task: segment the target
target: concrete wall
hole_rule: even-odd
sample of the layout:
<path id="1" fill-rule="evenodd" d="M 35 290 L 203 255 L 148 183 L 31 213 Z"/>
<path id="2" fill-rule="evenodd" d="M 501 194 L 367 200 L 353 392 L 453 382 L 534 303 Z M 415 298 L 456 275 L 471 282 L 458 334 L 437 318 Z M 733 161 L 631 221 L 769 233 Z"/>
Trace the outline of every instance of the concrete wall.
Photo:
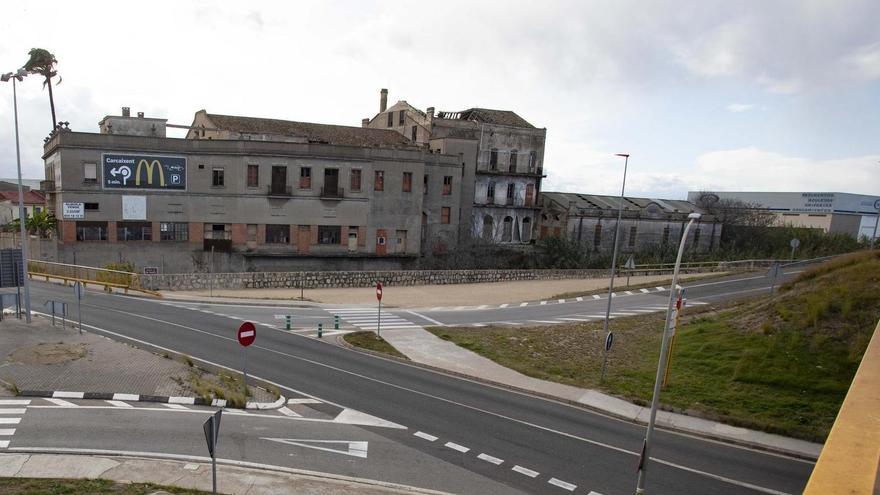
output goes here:
<path id="1" fill-rule="evenodd" d="M 281 288 L 297 288 L 301 286 L 305 288 L 372 287 L 377 280 L 388 286 L 411 286 L 431 284 L 453 284 L 498 282 L 524 280 L 545 280 L 595 278 L 607 276 L 608 270 L 596 270 L 577 269 L 573 270 L 460 270 L 354 271 L 230 273 L 158 275 L 141 275 L 141 287 L 157 290 L 197 290 L 211 287 L 218 289 Z"/>

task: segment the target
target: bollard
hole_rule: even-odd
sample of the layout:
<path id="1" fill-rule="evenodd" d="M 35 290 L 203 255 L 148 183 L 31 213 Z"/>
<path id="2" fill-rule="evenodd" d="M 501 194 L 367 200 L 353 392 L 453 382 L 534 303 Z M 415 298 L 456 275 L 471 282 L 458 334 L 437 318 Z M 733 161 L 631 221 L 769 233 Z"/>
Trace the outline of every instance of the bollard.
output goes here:
<path id="1" fill-rule="evenodd" d="M 318 338 L 322 338 L 323 332 L 323 325 L 324 324 L 320 323 L 318 325 L 318 335 L 317 333 Z"/>
<path id="2" fill-rule="evenodd" d="M 334 318 L 334 328 L 335 330 L 339 330 L 340 326 L 340 319 L 339 315 L 335 315 Z"/>
<path id="3" fill-rule="evenodd" d="M 286 330 L 291 330 L 292 320 L 292 319 L 291 315 L 288 315 L 285 317 L 286 321 Z"/>

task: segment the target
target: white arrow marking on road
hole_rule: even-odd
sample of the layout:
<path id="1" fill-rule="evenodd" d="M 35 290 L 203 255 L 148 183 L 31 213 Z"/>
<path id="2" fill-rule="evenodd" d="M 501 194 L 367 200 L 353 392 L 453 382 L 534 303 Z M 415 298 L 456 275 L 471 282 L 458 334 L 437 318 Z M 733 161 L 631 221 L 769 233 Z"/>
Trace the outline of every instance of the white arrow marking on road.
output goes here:
<path id="1" fill-rule="evenodd" d="M 261 439 L 275 442 L 339 454 L 362 458 L 367 458 L 368 454 L 368 441 L 351 441 L 329 440 L 297 439 L 271 438 L 261 437 Z M 320 446 L 320 445 L 341 444 L 348 448 L 343 450 Z"/>
<path id="2" fill-rule="evenodd" d="M 406 429 L 406 427 L 353 409 L 345 409 L 334 418 L 333 422 L 338 423 L 367 426 L 385 427 L 387 428 Z"/>

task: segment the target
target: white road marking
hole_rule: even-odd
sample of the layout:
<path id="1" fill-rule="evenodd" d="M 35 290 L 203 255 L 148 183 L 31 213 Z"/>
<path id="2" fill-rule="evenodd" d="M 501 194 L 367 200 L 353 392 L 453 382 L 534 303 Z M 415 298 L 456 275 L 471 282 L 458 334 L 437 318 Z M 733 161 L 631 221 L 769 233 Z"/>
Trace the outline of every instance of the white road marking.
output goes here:
<path id="1" fill-rule="evenodd" d="M 592 296 L 594 300 L 595 298 L 596 300 L 601 299 L 601 296 L 597 295 L 595 295 Z"/>
<path id="2" fill-rule="evenodd" d="M 618 293 L 611 293 L 611 297 L 614 298 L 614 297 L 618 297 Z"/>
<path id="3" fill-rule="evenodd" d="M 449 448 L 463 453 L 466 453 L 471 450 L 467 447 L 451 442 L 447 442 L 447 443 L 443 445 Z"/>
<path id="4" fill-rule="evenodd" d="M 14 428 L 11 428 L 7 429 L 0 429 L 0 436 L 13 436 L 16 430 Z"/>
<path id="5" fill-rule="evenodd" d="M 139 401 L 140 397 L 138 394 L 133 394 L 117 393 L 113 395 L 113 400 L 124 401 Z"/>
<path id="6" fill-rule="evenodd" d="M 694 305 L 704 305 L 708 304 L 708 303 L 700 301 L 691 301 L 687 304 Z"/>
<path id="7" fill-rule="evenodd" d="M 11 415 L 15 414 L 22 415 L 20 414 L 25 414 L 26 410 L 27 409 L 21 408 L 15 408 L 13 409 L 0 409 L 0 414 Z"/>
<path id="8" fill-rule="evenodd" d="M 458 306 L 454 308 L 454 311 L 460 311 L 465 309 L 465 306 Z"/>
<path id="9" fill-rule="evenodd" d="M 169 397 L 168 404 L 177 404 L 194 405 L 195 398 L 189 397 Z"/>
<path id="10" fill-rule="evenodd" d="M 318 404 L 322 403 L 322 401 L 312 398 L 292 398 L 287 400 L 287 404 Z"/>
<path id="11" fill-rule="evenodd" d="M 346 408 L 336 416 L 333 420 L 334 423 L 367 426 L 373 426 L 389 428 L 406 429 L 406 427 L 353 409 Z"/>
<path id="12" fill-rule="evenodd" d="M 658 291 L 662 291 L 666 290 L 662 287 L 658 287 L 660 286 L 654 288 Z"/>
<path id="13" fill-rule="evenodd" d="M 476 309 L 480 310 L 488 308 L 488 305 L 481 305 L 476 308 Z"/>
<path id="14" fill-rule="evenodd" d="M 434 307 L 429 309 L 431 310 L 429 311 L 439 311 L 444 310 L 444 307 Z"/>
<path id="15" fill-rule="evenodd" d="M 445 326 L 443 323 L 435 319 L 431 318 L 419 313 L 413 311 L 407 310 L 406 312 L 430 322 L 440 326 Z"/>
<path id="16" fill-rule="evenodd" d="M 519 304 L 520 307 L 524 307 L 528 305 L 530 303 L 526 302 L 524 302 Z"/>
<path id="17" fill-rule="evenodd" d="M 498 307 L 501 309 L 506 308 L 509 306 L 509 303 L 504 303 L 506 304 L 502 304 Z"/>
<path id="18" fill-rule="evenodd" d="M 129 408 L 133 407 L 132 405 L 122 401 L 112 400 L 107 400 L 104 402 L 106 402 L 116 407 L 120 407 Z"/>
<path id="19" fill-rule="evenodd" d="M 75 392 L 55 391 L 53 394 L 53 398 L 66 398 L 81 399 L 85 396 L 83 392 Z"/>
<path id="20" fill-rule="evenodd" d="M 577 297 L 575 298 L 577 302 L 581 302 L 583 301 L 583 297 Z"/>
<path id="21" fill-rule="evenodd" d="M 551 478 L 548 483 L 564 489 L 568 491 L 574 491 L 578 486 L 555 478 Z M 593 493 L 595 492 L 590 492 Z"/>
<path id="22" fill-rule="evenodd" d="M 640 289 L 640 292 L 644 293 L 648 293 L 651 291 L 647 290 L 649 289 L 644 288 Z"/>
<path id="23" fill-rule="evenodd" d="M 351 456 L 355 457 L 364 458 L 368 458 L 368 442 L 364 441 L 317 440 L 311 439 L 295 439 L 271 438 L 261 437 L 261 439 L 285 444 Z M 331 445 L 334 444 L 344 444 L 348 449 L 338 449 L 319 446 L 320 445 Z"/>
<path id="24" fill-rule="evenodd" d="M 418 431 L 413 434 L 415 436 L 426 440 L 432 442 L 437 441 L 438 437 L 419 431 Z"/>
<path id="25" fill-rule="evenodd" d="M 493 456 L 485 454 L 486 453 L 482 453 L 477 456 L 477 458 L 484 461 L 489 462 L 495 465 L 499 465 L 503 463 L 504 462 L 503 460 Z"/>
<path id="26" fill-rule="evenodd" d="M 546 301 L 540 301 L 539 305 L 545 305 L 549 302 L 545 300 Z"/>
<path id="27" fill-rule="evenodd" d="M 519 473 L 530 477 L 533 478 L 537 477 L 540 473 L 539 473 L 535 471 L 518 465 L 516 465 L 511 469 L 514 471 Z"/>
<path id="28" fill-rule="evenodd" d="M 561 323 L 561 322 L 554 320 L 530 320 L 530 321 L 538 323 L 553 324 L 557 324 Z"/>
<path id="29" fill-rule="evenodd" d="M 2 441 L 0 441 L 0 448 L 7 448 L 10 442 L 11 441 L 4 440 Z"/>
<path id="30" fill-rule="evenodd" d="M 630 312 L 641 313 L 650 313 L 657 312 L 657 310 L 651 309 L 628 309 L 626 310 Z"/>
<path id="31" fill-rule="evenodd" d="M 612 312 L 609 314 L 616 316 L 632 316 L 637 314 L 638 313 L 629 312 L 625 312 L 619 311 L 617 312 Z"/>
<path id="32" fill-rule="evenodd" d="M 560 305 L 561 304 L 565 303 L 566 300 L 564 299 L 560 299 L 557 301 Z"/>
<path id="33" fill-rule="evenodd" d="M 57 406 L 66 407 L 79 407 L 75 404 L 61 399 L 51 398 L 46 398 L 45 400 L 54 404 Z"/>
<path id="34" fill-rule="evenodd" d="M 29 400 L 0 400 L 0 406 L 8 406 L 25 405 L 23 406 L 29 405 L 31 401 Z"/>
<path id="35" fill-rule="evenodd" d="M 174 403 L 163 403 L 161 405 L 167 408 L 172 409 L 189 409 L 183 405 Z M 231 410 L 227 410 L 227 413 L 233 412 Z"/>
<path id="36" fill-rule="evenodd" d="M 635 294 L 631 291 L 625 291 L 625 294 L 629 295 L 633 295 Z"/>
<path id="37" fill-rule="evenodd" d="M 15 425 L 20 423 L 21 419 L 22 418 L 0 418 L 0 424 L 11 425 Z"/>
<path id="38" fill-rule="evenodd" d="M 587 321 L 591 321 L 591 319 L 589 318 L 577 318 L 559 317 L 561 318 L 557 318 L 557 320 L 572 321 L 577 321 L 582 322 Z"/>
<path id="39" fill-rule="evenodd" d="M 291 417 L 302 417 L 301 415 L 291 410 L 285 406 L 284 406 L 279 409 L 278 408 L 278 412 L 286 416 Z"/>
<path id="40" fill-rule="evenodd" d="M 473 323 L 472 326 L 475 327 L 484 327 L 488 326 L 486 324 L 478 323 Z"/>

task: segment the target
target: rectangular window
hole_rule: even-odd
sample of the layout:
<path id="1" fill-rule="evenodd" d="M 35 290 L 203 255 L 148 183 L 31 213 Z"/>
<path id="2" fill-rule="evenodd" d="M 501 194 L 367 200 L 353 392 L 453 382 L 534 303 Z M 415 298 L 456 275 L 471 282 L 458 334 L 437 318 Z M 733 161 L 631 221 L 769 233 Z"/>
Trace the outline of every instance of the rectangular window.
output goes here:
<path id="1" fill-rule="evenodd" d="M 360 169 L 351 169 L 350 184 L 350 188 L 352 192 L 360 192 L 361 188 L 362 170 Z"/>
<path id="2" fill-rule="evenodd" d="M 96 163 L 85 163 L 84 168 L 83 183 L 97 183 L 97 167 Z"/>
<path id="3" fill-rule="evenodd" d="M 259 187 L 259 166 L 254 164 L 249 164 L 247 167 L 247 187 Z"/>
<path id="4" fill-rule="evenodd" d="M 628 247 L 633 248 L 635 247 L 636 241 L 637 232 L 637 228 L 636 226 L 632 226 L 629 231 L 628 242 Z"/>
<path id="5" fill-rule="evenodd" d="M 427 195 L 429 190 L 429 175 L 424 173 L 423 178 L 423 192 L 426 196 Z"/>
<path id="6" fill-rule="evenodd" d="M 449 224 L 450 222 L 451 212 L 451 208 L 449 207 L 442 207 L 441 210 L 441 224 Z"/>
<path id="7" fill-rule="evenodd" d="M 225 185 L 224 170 L 223 168 L 216 167 L 212 169 L 212 186 L 217 187 L 222 187 Z"/>
<path id="8" fill-rule="evenodd" d="M 399 116 L 398 125 L 404 125 L 405 123 L 405 112 L 404 110 L 400 110 L 399 112 Z"/>
<path id="9" fill-rule="evenodd" d="M 215 240 L 222 239 L 226 240 L 231 238 L 231 233 L 227 228 L 227 224 L 205 224 L 204 231 L 204 239 L 211 239 Z"/>
<path id="10" fill-rule="evenodd" d="M 384 171 L 380 170 L 376 170 L 374 176 L 374 191 L 384 191 Z"/>
<path id="11" fill-rule="evenodd" d="M 318 231 L 318 238 L 319 244 L 340 244 L 341 226 L 319 226 Z"/>
<path id="12" fill-rule="evenodd" d="M 527 184 L 526 187 L 525 197 L 524 202 L 524 206 L 529 207 L 533 206 L 534 198 L 534 184 Z"/>
<path id="13" fill-rule="evenodd" d="M 593 240 L 594 248 L 598 250 L 601 245 L 602 233 L 602 225 L 600 224 L 596 224 L 594 231 L 594 238 Z"/>
<path id="14" fill-rule="evenodd" d="M 496 148 L 492 148 L 490 152 L 489 168 L 493 171 L 497 170 L 498 155 L 498 151 Z"/>
<path id="15" fill-rule="evenodd" d="M 531 151 L 529 155 L 528 170 L 529 173 L 534 173 L 536 170 L 537 160 L 537 156 L 535 151 Z"/>
<path id="16" fill-rule="evenodd" d="M 486 197 L 488 203 L 492 203 L 494 202 L 495 194 L 495 183 L 493 182 L 489 182 L 487 186 L 487 193 Z"/>
<path id="17" fill-rule="evenodd" d="M 160 224 L 160 241 L 188 241 L 188 223 L 172 222 L 164 222 Z"/>
<path id="18" fill-rule="evenodd" d="M 117 241 L 148 241 L 152 239 L 152 225 L 148 222 L 117 222 Z"/>
<path id="19" fill-rule="evenodd" d="M 511 150 L 509 160 L 509 171 L 512 172 L 516 172 L 517 162 L 517 150 Z"/>
<path id="20" fill-rule="evenodd" d="M 403 172 L 402 192 L 411 192 L 412 188 L 412 172 Z"/>
<path id="21" fill-rule="evenodd" d="M 506 196 L 509 199 L 513 199 L 515 195 L 515 188 L 516 188 L 514 183 L 510 183 L 507 187 L 507 191 Z"/>
<path id="22" fill-rule="evenodd" d="M 453 177 L 451 176 L 444 176 L 443 182 L 442 195 L 451 195 L 452 189 L 452 185 Z"/>
<path id="23" fill-rule="evenodd" d="M 92 210 L 96 211 L 99 210 L 99 203 L 95 202 L 87 202 L 85 203 L 84 204 L 84 209 L 87 210 Z"/>
<path id="24" fill-rule="evenodd" d="M 393 112 L 388 112 L 387 115 L 387 127 L 393 127 L 393 123 L 394 117 Z"/>
<path id="25" fill-rule="evenodd" d="M 258 229 L 256 224 L 247 224 L 246 228 L 247 230 L 247 241 L 255 242 L 257 239 L 257 235 Z"/>
<path id="26" fill-rule="evenodd" d="M 76 222 L 76 237 L 77 241 L 107 241 L 107 222 Z"/>
<path id="27" fill-rule="evenodd" d="M 411 129 L 411 140 L 413 141 L 417 141 L 417 126 L 412 126 Z"/>
<path id="28" fill-rule="evenodd" d="M 300 167 L 300 182 L 299 187 L 302 189 L 311 189 L 311 167 Z"/>
<path id="29" fill-rule="evenodd" d="M 289 225 L 281 225 L 275 224 L 273 225 L 266 225 L 265 242 L 267 244 L 285 244 L 289 243 L 290 227 Z"/>

